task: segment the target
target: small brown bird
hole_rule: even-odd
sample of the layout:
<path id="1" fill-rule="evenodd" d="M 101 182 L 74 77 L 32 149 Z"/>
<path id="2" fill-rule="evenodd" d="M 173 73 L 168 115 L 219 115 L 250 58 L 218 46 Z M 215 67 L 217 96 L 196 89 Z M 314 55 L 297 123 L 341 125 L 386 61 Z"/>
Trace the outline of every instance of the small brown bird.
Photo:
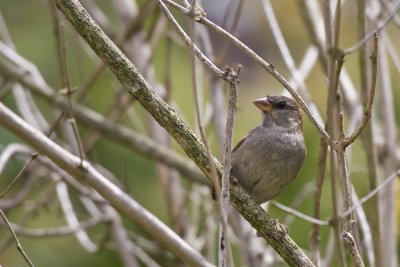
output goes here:
<path id="1" fill-rule="evenodd" d="M 302 165 L 306 155 L 306 149 L 303 136 L 302 123 L 302 116 L 299 107 L 295 101 L 283 96 L 266 96 L 253 102 L 262 112 L 262 120 L 261 125 L 251 130 L 236 146 L 232 152 L 232 165 L 231 174 L 238 179 L 238 181 L 256 202 L 263 203 L 273 198 L 283 191 L 286 187 L 297 175 Z"/>

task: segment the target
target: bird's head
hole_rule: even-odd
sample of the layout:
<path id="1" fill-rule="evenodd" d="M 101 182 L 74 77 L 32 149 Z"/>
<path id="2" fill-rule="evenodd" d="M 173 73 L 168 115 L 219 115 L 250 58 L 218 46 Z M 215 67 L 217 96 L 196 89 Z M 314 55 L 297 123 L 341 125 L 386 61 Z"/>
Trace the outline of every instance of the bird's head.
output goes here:
<path id="1" fill-rule="evenodd" d="M 282 128 L 291 131 L 302 131 L 302 117 L 300 109 L 297 103 L 293 100 L 287 97 L 283 96 L 270 96 L 268 95 L 258 99 L 253 102 L 262 112 L 262 125 L 265 127 L 273 127 Z"/>

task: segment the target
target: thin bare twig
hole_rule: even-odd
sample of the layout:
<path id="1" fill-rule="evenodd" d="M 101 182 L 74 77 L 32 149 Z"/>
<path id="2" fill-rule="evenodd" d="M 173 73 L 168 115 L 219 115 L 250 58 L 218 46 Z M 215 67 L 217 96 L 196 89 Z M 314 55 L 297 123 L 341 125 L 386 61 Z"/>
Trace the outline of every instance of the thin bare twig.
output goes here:
<path id="1" fill-rule="evenodd" d="M 127 231 L 123 225 L 121 218 L 117 212 L 112 206 L 108 204 L 104 203 L 99 206 L 99 208 L 108 220 L 109 224 L 110 236 L 113 240 L 116 247 L 116 251 L 119 255 L 124 266 L 131 267 L 141 267 L 136 257 L 135 253 L 131 253 L 129 246 L 132 242 L 130 240 L 128 236 Z M 96 247 L 101 248 L 101 244 Z"/>
<path id="2" fill-rule="evenodd" d="M 372 192 L 377 187 L 378 183 L 377 157 L 376 153 L 372 123 L 366 125 L 364 130 L 361 135 L 362 144 L 366 153 L 368 173 L 369 188 Z M 376 266 L 384 266 L 383 261 L 383 257 L 381 249 L 382 240 L 381 235 L 381 220 L 379 198 L 376 197 L 372 199 L 370 207 L 370 221 L 372 233 L 374 251 L 376 262 Z M 367 48 L 363 45 L 359 50 L 358 63 L 360 74 L 360 79 L 361 95 L 364 107 L 367 107 L 368 96 L 370 92 L 368 92 L 369 86 L 368 87 L 369 78 L 367 72 L 368 63 L 367 58 Z M 365 1 L 359 0 L 357 4 L 358 32 L 358 38 L 361 39 L 366 36 L 367 26 L 367 19 L 365 15 Z M 377 38 L 375 38 L 375 42 L 377 42 Z"/>
<path id="3" fill-rule="evenodd" d="M 352 203 L 351 190 L 350 183 L 348 166 L 347 159 L 345 153 L 346 148 L 344 144 L 344 140 L 345 136 L 344 131 L 344 127 L 343 114 L 339 112 L 339 134 L 337 154 L 341 177 L 341 182 L 343 201 L 343 205 L 345 210 L 351 209 Z M 354 222 L 352 213 L 350 213 L 345 216 L 344 221 L 343 228 L 345 232 L 353 233 L 353 226 Z"/>
<path id="4" fill-rule="evenodd" d="M 321 138 L 320 142 L 318 162 L 318 171 L 315 188 L 314 194 L 313 209 L 313 217 L 316 219 L 320 219 L 321 207 L 321 202 L 322 190 L 325 178 L 325 173 L 327 160 L 328 150 L 328 146 Z M 319 224 L 313 224 L 311 230 L 310 240 L 312 257 L 311 258 L 316 267 L 320 267 L 320 250 L 319 246 L 320 242 L 320 228 Z"/>
<path id="5" fill-rule="evenodd" d="M 212 117 L 218 143 L 219 155 L 223 155 L 225 139 L 225 130 L 224 126 L 226 121 L 226 111 L 224 108 L 224 101 L 223 82 L 217 75 L 208 75 L 209 85 L 210 83 L 211 99 L 210 101 L 213 109 L 213 117 Z M 230 43 L 228 39 L 225 39 L 217 53 L 214 53 L 209 31 L 202 26 L 199 30 L 199 39 L 203 45 L 204 52 L 211 61 L 215 61 L 216 66 L 223 66 L 225 61 Z M 227 21 L 231 9 L 237 1 L 231 0 L 225 12 L 224 16 L 223 25 L 226 25 L 230 28 L 230 32 L 235 33 L 243 8 L 244 0 L 239 0 L 232 22 L 230 26 L 227 25 Z"/>
<path id="6" fill-rule="evenodd" d="M 131 19 L 130 23 L 126 27 L 120 35 L 115 38 L 115 42 L 118 47 L 123 47 L 124 43 L 134 34 L 139 30 L 143 22 L 143 20 L 147 18 L 149 14 L 154 8 L 155 6 L 153 1 L 147 1 L 139 11 L 137 16 Z M 99 61 L 92 72 L 87 76 L 88 78 L 81 84 L 77 90 L 76 94 L 74 96 L 77 102 L 79 102 L 83 99 L 90 88 L 100 75 L 106 68 L 103 62 Z"/>
<path id="7" fill-rule="evenodd" d="M 37 216 L 38 212 L 39 209 L 42 208 L 49 203 L 49 199 L 54 195 L 55 187 L 53 182 L 47 184 L 46 188 L 43 192 L 42 190 L 39 197 L 33 204 L 31 208 L 26 212 L 24 212 L 22 218 L 21 217 L 17 223 L 17 224 L 21 226 L 25 225 L 29 222 L 28 221 Z M 8 237 L 4 238 L 0 244 L 0 251 L 5 251 L 11 244 L 13 239 L 11 235 L 10 237 Z"/>
<path id="8" fill-rule="evenodd" d="M 343 205 L 345 210 L 350 210 L 353 204 L 352 199 L 351 181 L 350 180 L 348 163 L 347 158 L 345 153 L 347 147 L 345 134 L 344 129 L 344 120 L 342 110 L 342 106 L 339 101 L 341 97 L 338 97 L 338 103 L 337 107 L 339 132 L 337 146 L 337 153 L 338 163 L 340 171 L 341 181 L 341 188 L 343 201 Z M 350 254 L 354 264 L 357 264 L 357 266 L 365 266 L 358 252 L 357 244 L 352 237 L 353 234 L 356 234 L 355 227 L 355 222 L 357 222 L 353 219 L 353 215 L 351 212 L 344 216 L 343 221 L 343 231 L 341 236 L 343 240 L 344 248 L 348 250 Z M 336 65 L 338 65 L 337 69 L 341 68 L 343 63 L 343 58 L 341 58 Z"/>
<path id="9" fill-rule="evenodd" d="M 311 99 L 311 97 L 304 79 L 297 68 L 294 60 L 287 45 L 280 28 L 277 20 L 274 13 L 270 0 L 263 0 L 262 2 L 265 14 L 269 22 L 268 24 L 270 27 L 274 36 L 280 52 L 284 61 L 292 76 L 292 79 L 294 83 L 294 87 L 299 89 L 300 94 L 302 95 L 306 103 L 310 109 L 315 118 L 318 123 L 322 123 L 322 118 L 315 103 Z"/>
<path id="10" fill-rule="evenodd" d="M 338 137 L 337 113 L 339 108 L 337 99 L 338 95 L 338 82 L 342 65 L 343 65 L 343 57 L 337 57 L 339 52 L 338 48 L 340 27 L 340 15 L 341 11 L 340 6 L 341 0 L 336 1 L 336 17 L 332 19 L 332 14 L 331 1 L 325 0 L 324 3 L 324 14 L 326 42 L 327 64 L 328 87 L 327 110 L 327 130 L 332 139 L 336 140 Z M 332 223 L 337 251 L 338 253 L 340 266 L 345 267 L 346 265 L 342 242 L 341 241 L 339 226 L 336 180 L 337 166 L 336 155 L 331 145 L 330 154 L 330 175 L 332 207 L 333 216 Z"/>
<path id="11" fill-rule="evenodd" d="M 315 189 L 314 187 L 313 189 L 313 184 L 309 182 L 307 182 L 307 183 L 303 185 L 299 192 L 296 195 L 291 201 L 289 206 L 287 206 L 293 208 L 291 209 L 296 209 L 305 202 L 308 197 Z M 290 214 L 287 214 L 282 220 L 282 224 L 283 224 L 288 227 L 293 221 L 295 216 Z"/>
<path id="12" fill-rule="evenodd" d="M 340 219 L 344 218 L 353 212 L 374 196 L 396 178 L 400 176 L 400 169 L 388 177 L 377 187 L 375 189 L 359 199 L 357 203 L 347 210 L 339 214 L 338 217 Z M 269 202 L 276 207 L 293 215 L 304 220 L 320 226 L 325 226 L 331 223 L 328 221 L 321 220 L 315 217 L 311 217 L 298 211 L 274 201 Z"/>
<path id="13" fill-rule="evenodd" d="M 97 217 L 93 217 L 79 222 L 79 225 L 75 227 L 67 226 L 63 226 L 51 228 L 42 228 L 30 229 L 20 226 L 16 224 L 12 224 L 13 230 L 14 228 L 15 233 L 32 238 L 54 237 L 58 237 L 66 235 L 70 235 L 75 233 L 78 231 L 93 227 L 100 223 L 105 221 L 104 216 L 99 216 Z"/>
<path id="14" fill-rule="evenodd" d="M 387 34 L 383 34 L 382 36 L 383 42 L 382 42 L 388 53 L 390 57 L 390 58 L 394 65 L 397 72 L 398 73 L 400 73 L 400 57 L 398 51 L 395 49 L 398 48 L 394 46 L 392 41 L 388 35 Z"/>
<path id="15" fill-rule="evenodd" d="M 358 137 L 361 133 L 369 121 L 371 117 L 372 112 L 372 108 L 374 100 L 376 86 L 377 76 L 377 70 L 378 48 L 378 35 L 376 31 L 374 34 L 373 50 L 370 57 L 371 63 L 371 77 L 370 88 L 367 101 L 365 107 L 364 115 L 362 120 L 355 130 L 350 136 L 345 138 L 344 145 L 347 146 L 354 142 Z"/>
<path id="16" fill-rule="evenodd" d="M 165 5 L 163 0 L 156 0 L 161 9 L 165 15 L 177 32 L 185 42 L 192 50 L 196 57 L 205 64 L 218 76 L 222 78 L 224 77 L 224 72 L 208 59 L 201 51 L 193 42 L 191 39 L 185 32 L 181 27 L 168 9 Z M 200 17 L 204 15 L 204 11 L 197 5 L 196 6 L 193 10 L 185 9 L 189 12 L 193 12 L 194 16 L 196 17 Z"/>
<path id="17" fill-rule="evenodd" d="M 365 250 L 365 254 L 367 255 L 369 266 L 373 267 L 374 265 L 375 267 L 375 256 L 373 250 L 373 245 L 371 229 L 366 215 L 364 209 L 358 209 L 354 211 L 357 215 L 357 224 L 359 227 L 362 234 L 362 241 L 363 247 L 361 247 Z M 354 205 L 352 206 L 358 206 L 360 202 L 360 201 L 355 190 L 354 186 L 352 186 L 352 197 Z"/>
<path id="18" fill-rule="evenodd" d="M 395 106 L 395 99 L 393 96 L 396 88 L 392 83 L 392 78 L 396 77 L 395 75 L 391 76 L 392 74 L 387 55 L 389 48 L 384 44 L 390 42 L 387 32 L 381 32 L 380 37 L 380 44 L 379 49 L 378 66 L 381 90 L 379 90 L 381 102 L 380 109 L 381 110 L 382 136 L 385 140 L 381 153 L 378 153 L 381 165 L 383 168 L 383 176 L 387 177 L 398 168 L 398 158 L 396 154 L 396 149 L 392 149 L 397 146 L 398 141 Z M 394 267 L 398 266 L 398 260 L 397 253 L 398 247 L 397 243 L 398 229 L 397 211 L 397 193 L 396 182 L 393 180 L 390 184 L 383 189 L 381 194 L 380 203 L 382 210 L 381 215 L 381 219 L 384 223 L 382 230 L 382 239 L 386 241 L 382 244 L 384 253 L 384 265 L 390 267 Z M 390 55 L 393 64 L 397 64 L 398 56 L 394 56 Z"/>
<path id="19" fill-rule="evenodd" d="M 20 188 L 18 188 L 18 191 L 13 194 L 9 198 L 5 198 L 1 199 L 0 204 L 0 209 L 3 209 L 3 212 L 14 208 L 21 204 L 28 195 L 31 192 L 35 190 L 40 181 L 40 179 L 34 175 L 28 175 L 26 180 Z M 28 159 L 31 155 L 32 150 L 26 146 L 18 143 L 10 143 L 3 149 L 0 155 L 0 176 L 2 175 L 7 163 L 14 157 L 18 156 L 22 156 L 23 158 L 28 157 Z"/>
<path id="20" fill-rule="evenodd" d="M 331 224 L 327 221 L 323 221 L 309 216 L 291 208 L 283 205 L 275 201 L 270 201 L 271 204 L 278 208 L 295 216 L 311 223 L 316 224 L 320 226 L 325 226 Z"/>
<path id="21" fill-rule="evenodd" d="M 228 80 L 233 81 L 229 83 L 230 86 L 227 118 L 225 130 L 226 134 L 225 139 L 223 159 L 223 164 L 222 187 L 221 194 L 222 204 L 220 229 L 225 231 L 220 230 L 219 249 L 219 267 L 228 266 L 233 266 L 229 259 L 230 246 L 228 234 L 228 223 L 230 196 L 230 186 L 231 178 L 230 180 L 231 168 L 231 156 L 232 144 L 233 128 L 237 105 L 238 90 L 237 85 L 239 81 L 238 78 L 241 66 L 239 66 L 236 72 L 233 69 L 227 68 L 226 75 L 232 75 Z"/>
<path id="22" fill-rule="evenodd" d="M 107 137 L 124 146 L 128 146 L 143 155 L 159 161 L 178 170 L 181 174 L 202 184 L 210 184 L 194 163 L 186 159 L 171 149 L 168 149 L 158 144 L 151 139 L 143 135 L 137 133 L 119 124 L 115 124 L 100 114 L 78 103 L 73 101 L 72 108 L 75 118 L 82 123 L 98 130 Z M 0 41 L 0 59 L 7 57 L 11 64 L 3 64 L 0 61 L 0 73 L 7 76 L 21 84 L 46 101 L 62 109 L 67 109 L 68 104 L 65 98 L 56 93 L 54 89 L 48 86 L 39 72 L 32 72 L 23 65 L 17 64 L 24 59 L 14 52 L 10 50 L 11 54 L 7 55 L 4 50 L 6 48 Z"/>
<path id="23" fill-rule="evenodd" d="M 342 182 L 342 191 L 344 202 L 344 207 L 347 209 L 351 209 L 352 205 L 352 200 L 349 176 L 346 156 L 345 155 L 345 150 L 344 137 L 345 139 L 344 128 L 343 115 L 341 112 L 339 115 L 339 129 L 338 153 L 338 157 L 339 165 L 341 170 Z M 354 265 L 360 267 L 364 267 L 364 264 L 359 254 L 358 250 L 357 245 L 352 236 L 353 229 L 354 221 L 352 215 L 352 213 L 348 213 L 344 218 L 344 223 L 342 235 L 344 246 L 350 253 Z"/>
<path id="24" fill-rule="evenodd" d="M 77 0 L 54 0 L 57 6 L 90 46 L 109 68 L 124 86 L 140 103 L 169 133 L 185 151 L 190 158 L 193 159 L 200 168 L 207 176 L 211 180 L 209 157 L 205 149 L 197 137 L 183 121 L 179 118 L 174 110 L 162 100 L 160 96 L 155 93 L 137 69 L 127 58 L 110 40 L 82 7 Z M 296 264 L 302 266 L 312 266 L 311 262 L 305 254 L 293 241 L 285 232 L 280 231 L 282 228 L 263 211 L 261 207 L 255 203 L 238 183 L 233 181 L 231 184 L 231 200 L 234 206 L 257 230 L 259 235 L 266 239 L 282 257 L 286 261 L 290 264 Z M 213 160 L 217 170 L 217 173 L 220 177 L 222 168 L 220 162 L 213 157 Z"/>
<path id="25" fill-rule="evenodd" d="M 358 204 L 354 205 L 348 210 L 345 211 L 339 216 L 344 217 L 351 213 L 363 204 L 374 196 L 379 192 L 392 181 L 397 177 L 399 177 L 400 175 L 400 170 L 398 170 L 387 178 L 373 190 L 368 193 L 368 194 L 361 198 L 360 199 Z"/>
<path id="26" fill-rule="evenodd" d="M 73 134 L 76 143 L 70 145 L 76 145 L 79 155 L 82 161 L 85 157 L 82 142 L 79 134 L 79 130 L 77 126 L 76 121 L 72 112 L 72 93 L 69 74 L 67 63 L 66 54 L 66 45 L 64 37 L 63 26 L 62 22 L 61 22 L 54 4 L 53 4 L 52 0 L 49 0 L 50 7 L 53 21 L 54 31 L 57 47 L 57 55 L 59 63 L 59 69 L 61 80 L 61 88 L 60 93 L 66 96 L 68 104 L 67 113 L 68 120 L 66 121 L 70 124 Z"/>
<path id="27" fill-rule="evenodd" d="M 206 135 L 204 130 L 203 121 L 201 114 L 203 113 L 200 109 L 199 93 L 198 86 L 198 81 L 196 65 L 197 64 L 196 59 L 195 53 L 190 53 L 190 60 L 192 76 L 192 87 L 195 105 L 197 124 L 202 142 L 203 142 L 208 157 L 207 157 L 210 168 L 213 185 L 213 189 L 216 197 L 217 203 L 221 215 L 222 217 L 223 211 L 223 205 L 221 195 L 222 189 L 221 191 L 220 181 L 217 173 L 215 164 L 214 164 Z M 196 37 L 196 26 L 193 21 L 190 21 L 190 29 L 191 39 L 190 37 L 192 49 L 195 50 L 195 46 L 194 42 Z M 222 223 L 222 226 L 220 230 L 223 234 L 226 233 L 228 228 L 226 223 Z M 231 266 L 230 264 L 229 257 L 224 257 L 225 261 L 224 264 L 219 267 L 225 267 L 227 263 L 229 267 Z M 196 0 L 191 8 L 194 10 L 196 5 Z M 227 244 L 220 244 L 221 247 Z M 228 246 L 225 246 L 226 249 L 229 250 Z"/>
<path id="28" fill-rule="evenodd" d="M 0 199 L 4 197 L 11 189 L 22 176 L 27 168 L 28 168 L 33 161 L 37 158 L 38 154 L 36 153 L 32 153 L 30 158 L 27 163 L 26 163 L 7 187 L 0 195 Z M 55 129 L 56 128 L 63 117 L 65 113 L 61 113 L 59 117 L 57 119 L 52 125 L 50 129 L 48 131 L 46 135 L 48 137 L 52 134 Z"/>
<path id="29" fill-rule="evenodd" d="M 320 63 L 325 74 L 328 75 L 327 57 L 328 55 L 325 39 L 330 39 L 325 36 L 323 25 L 324 25 L 319 4 L 317 0 L 307 0 L 303 1 L 298 1 L 301 10 L 302 18 L 312 41 L 317 48 L 319 52 L 318 54 Z M 343 103 L 345 106 L 347 113 L 353 122 L 357 118 L 361 117 L 362 108 L 360 102 L 360 97 L 353 84 L 347 71 L 343 68 L 340 78 L 340 86 L 339 88 L 343 98 Z M 329 30 L 325 30 L 327 33 Z"/>
<path id="30" fill-rule="evenodd" d="M 331 141 L 329 136 L 324 129 L 319 123 L 302 98 L 298 95 L 294 89 L 289 83 L 275 68 L 272 64 L 268 63 L 247 46 L 240 41 L 235 37 L 212 22 L 205 17 L 201 17 L 199 22 L 209 27 L 219 33 L 230 39 L 233 43 L 248 55 L 259 64 L 280 83 L 283 87 L 289 91 L 289 92 L 304 111 L 312 123 L 316 128 L 327 143 L 331 145 Z"/>
<path id="31" fill-rule="evenodd" d="M 4 197 L 13 187 L 22 176 L 22 175 L 32 162 L 36 159 L 37 155 L 37 153 L 33 153 L 30 158 L 21 169 L 8 186 L 2 191 L 0 195 L 0 199 Z"/>
<path id="32" fill-rule="evenodd" d="M 170 212 L 171 224 L 172 229 L 181 235 L 186 236 L 192 227 L 188 212 L 185 207 L 186 203 L 185 189 L 182 185 L 182 181 L 176 171 L 169 167 L 165 167 L 160 164 L 158 168 L 161 183 L 167 183 L 164 190 Z M 167 36 L 166 45 L 165 72 L 164 81 L 165 94 L 164 98 L 167 103 L 173 102 L 172 96 L 172 76 L 175 70 L 172 65 L 174 55 L 173 50 L 173 44 L 171 39 Z M 161 128 L 155 120 L 151 119 L 154 129 L 154 134 L 157 135 L 159 140 L 167 147 L 172 148 L 172 138 L 166 131 Z M 168 26 L 166 31 L 169 31 Z M 166 172 L 163 170 L 167 169 Z"/>
<path id="33" fill-rule="evenodd" d="M 348 48 L 343 51 L 345 55 L 355 52 L 365 45 L 371 38 L 375 38 L 376 35 L 386 27 L 389 23 L 397 14 L 400 9 L 400 3 L 398 3 L 394 9 L 393 9 L 391 14 L 382 22 L 378 25 L 376 27 L 373 31 L 367 34 L 359 41 L 354 45 L 352 47 Z"/>
<path id="34" fill-rule="evenodd" d="M 29 266 L 34 267 L 34 265 L 31 261 L 28 256 L 25 252 L 17 236 L 11 226 L 6 216 L 0 208 L 0 215 L 2 218 L 2 219 L 7 226 L 14 239 L 15 240 L 18 251 L 20 252 L 24 259 L 28 264 Z"/>
<path id="35" fill-rule="evenodd" d="M 326 142 L 332 146 L 330 147 L 334 147 L 328 134 L 324 129 L 319 123 L 306 104 L 302 98 L 298 95 L 294 89 L 284 77 L 278 72 L 276 70 L 274 66 L 263 59 L 246 45 L 230 33 L 217 25 L 206 18 L 204 13 L 203 13 L 194 17 L 196 22 L 203 24 L 218 33 L 230 39 L 234 45 L 235 45 L 253 59 L 279 82 L 281 83 L 284 88 L 288 90 L 293 97 L 301 107 L 307 115 L 313 124 L 320 133 L 325 142 Z M 183 10 L 186 15 L 192 16 L 188 9 L 181 7 L 180 10 Z M 167 0 L 157 0 L 163 3 L 163 1 L 169 4 L 173 1 Z M 199 59 L 203 62 L 202 58 Z M 176 7 L 176 4 L 172 6 Z"/>
<path id="36" fill-rule="evenodd" d="M 85 180 L 85 182 L 96 190 L 99 194 L 112 203 L 117 209 L 139 225 L 161 243 L 185 262 L 186 264 L 196 266 L 213 266 L 208 262 L 202 256 L 155 216 L 140 205 L 126 193 L 112 183 L 100 173 L 88 162 L 72 154 L 58 145 L 28 124 L 0 102 L 0 123 L 34 148 L 41 154 L 46 155 L 62 168 L 74 177 L 79 177 Z"/>
<path id="37" fill-rule="evenodd" d="M 56 191 L 58 199 L 62 209 L 62 211 L 67 222 L 71 228 L 79 228 L 80 223 L 74 210 L 68 191 L 68 187 L 64 181 L 58 181 L 56 184 Z M 93 242 L 91 240 L 88 234 L 84 229 L 80 229 L 74 233 L 76 238 L 83 248 L 92 253 L 98 252 L 98 246 Z"/>

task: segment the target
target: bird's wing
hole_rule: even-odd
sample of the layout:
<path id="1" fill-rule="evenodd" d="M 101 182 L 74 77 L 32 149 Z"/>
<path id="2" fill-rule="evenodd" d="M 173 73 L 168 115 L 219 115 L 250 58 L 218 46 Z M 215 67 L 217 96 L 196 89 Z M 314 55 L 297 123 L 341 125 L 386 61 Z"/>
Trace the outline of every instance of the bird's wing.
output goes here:
<path id="1" fill-rule="evenodd" d="M 237 145 L 233 148 L 232 153 L 233 153 L 239 149 L 240 149 L 240 147 L 244 144 L 246 140 L 250 137 L 257 127 L 252 129 L 237 143 Z"/>
<path id="2" fill-rule="evenodd" d="M 247 135 L 241 139 L 237 144 L 232 151 L 232 153 L 233 153 L 238 150 L 245 141 L 247 136 L 249 135 Z"/>

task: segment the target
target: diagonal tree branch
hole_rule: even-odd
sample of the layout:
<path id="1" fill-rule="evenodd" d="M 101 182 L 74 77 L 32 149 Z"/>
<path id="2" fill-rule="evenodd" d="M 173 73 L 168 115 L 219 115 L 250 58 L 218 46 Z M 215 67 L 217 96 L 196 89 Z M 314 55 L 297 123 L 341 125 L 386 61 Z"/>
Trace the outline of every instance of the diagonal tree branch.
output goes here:
<path id="1" fill-rule="evenodd" d="M 149 211 L 145 209 L 125 192 L 111 182 L 99 172 L 87 161 L 81 159 L 58 145 L 23 120 L 1 103 L 0 104 L 0 123 L 12 132 L 22 140 L 37 150 L 40 154 L 45 155 L 53 161 L 72 176 L 83 181 L 93 188 L 116 208 L 133 221 L 145 230 L 189 266 L 213 266 L 203 257 L 187 243 Z"/>
<path id="2" fill-rule="evenodd" d="M 119 124 L 114 123 L 100 114 L 76 102 L 72 102 L 72 110 L 76 119 L 80 122 L 89 127 L 93 127 L 107 137 L 123 146 L 127 146 L 144 156 L 158 161 L 177 170 L 183 175 L 201 184 L 209 185 L 202 172 L 198 170 L 197 166 L 185 158 L 174 151 L 158 144 L 151 139 L 145 136 L 135 132 Z M 16 52 L 9 49 L 0 41 L 0 73 L 9 78 L 16 81 L 43 99 L 61 109 L 68 108 L 68 103 L 64 97 L 58 94 L 46 84 L 39 72 L 32 72 L 24 65 L 20 64 L 18 59 L 22 59 Z"/>
<path id="3" fill-rule="evenodd" d="M 198 138 L 190 129 L 187 124 L 180 119 L 177 114 L 160 96 L 156 94 L 135 67 L 129 60 L 102 31 L 78 1 L 74 0 L 53 0 L 57 6 L 79 33 L 114 74 L 117 78 L 126 88 L 157 121 L 161 126 L 165 128 L 184 150 L 187 154 L 201 169 L 210 178 L 210 169 L 206 152 L 204 147 Z M 314 266 L 304 252 L 300 249 L 275 220 L 269 217 L 261 207 L 252 200 L 236 182 L 231 182 L 232 201 L 234 206 L 257 230 L 259 235 L 267 240 L 271 245 L 282 257 L 290 266 Z M 222 167 L 219 161 L 214 158 L 215 165 L 219 176 L 221 177 Z"/>

